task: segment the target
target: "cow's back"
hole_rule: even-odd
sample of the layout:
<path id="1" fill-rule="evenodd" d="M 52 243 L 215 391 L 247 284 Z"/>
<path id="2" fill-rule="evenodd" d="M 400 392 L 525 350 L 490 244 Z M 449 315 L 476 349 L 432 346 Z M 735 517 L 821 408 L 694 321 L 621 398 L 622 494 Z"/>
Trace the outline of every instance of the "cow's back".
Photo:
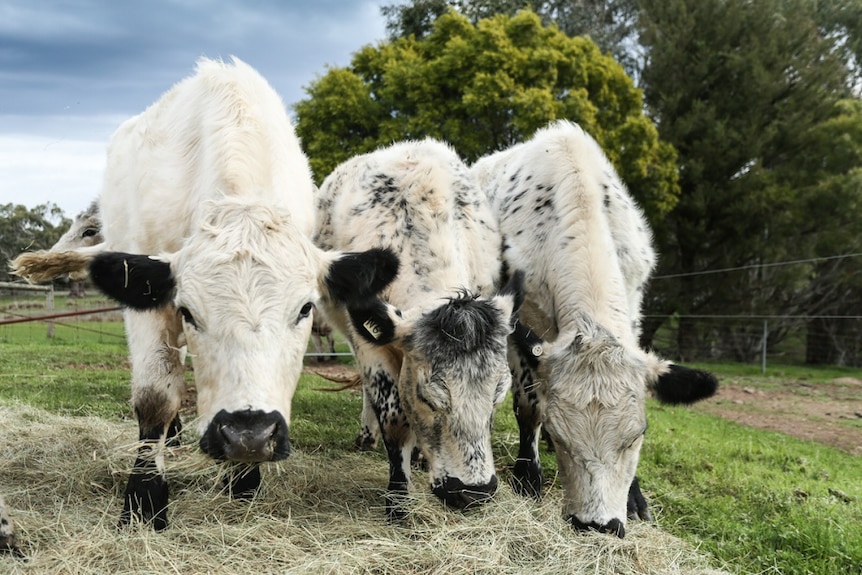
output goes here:
<path id="1" fill-rule="evenodd" d="M 141 114 L 127 121 L 116 131 L 109 146 L 101 203 L 104 236 L 112 249 L 142 253 L 174 252 L 198 225 L 201 211 L 208 202 L 227 196 L 255 196 L 264 204 L 288 208 L 299 228 L 310 236 L 313 226 L 313 206 L 311 172 L 280 97 L 254 69 L 235 58 L 232 63 L 202 59 L 198 62 L 196 74 L 178 83 Z"/>
<path id="2" fill-rule="evenodd" d="M 321 186 L 317 200 L 319 228 L 315 235 L 320 247 L 355 250 L 381 246 L 390 247 L 402 257 L 399 275 L 387 291 L 387 299 L 396 306 L 414 308 L 424 304 L 439 305 L 441 294 L 452 295 L 457 289 L 467 289 L 477 294 L 490 295 L 499 279 L 499 229 L 487 198 L 479 191 L 468 170 L 449 146 L 431 139 L 400 143 L 374 153 L 358 156 L 338 167 Z"/>
<path id="3" fill-rule="evenodd" d="M 637 337 L 643 286 L 652 270 L 655 260 L 650 234 L 642 214 L 630 197 L 598 144 L 573 123 L 559 122 L 540 132 L 531 141 L 481 159 L 472 168 L 475 179 L 488 195 L 499 218 L 504 241 L 504 261 L 511 268 L 527 270 L 526 301 L 522 313 L 536 330 L 551 338 L 566 328 L 573 315 L 581 312 L 599 320 L 625 339 Z"/>

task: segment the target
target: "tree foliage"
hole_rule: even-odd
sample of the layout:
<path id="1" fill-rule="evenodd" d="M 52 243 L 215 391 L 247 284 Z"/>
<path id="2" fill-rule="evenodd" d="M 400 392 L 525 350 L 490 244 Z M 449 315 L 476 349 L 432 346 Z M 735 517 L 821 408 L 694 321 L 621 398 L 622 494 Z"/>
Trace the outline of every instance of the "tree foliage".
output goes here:
<path id="1" fill-rule="evenodd" d="M 747 269 L 721 277 L 696 274 L 700 271 L 827 256 L 856 248 L 861 228 L 855 215 L 860 197 L 858 169 L 862 144 L 859 108 L 850 95 L 847 62 L 819 20 L 815 4 L 804 0 L 641 0 L 641 41 L 649 54 L 641 79 L 650 113 L 657 119 L 662 137 L 674 145 L 679 154 L 681 197 L 673 211 L 656 226 L 662 259 L 660 274 L 690 274 L 673 281 L 654 281 L 650 312 L 665 314 L 791 314 L 813 312 L 817 265 Z M 679 353 L 685 357 L 697 357 L 699 336 L 689 322 L 680 321 Z M 756 350 L 759 337 L 752 337 L 746 350 Z M 725 340 L 737 334 L 724 333 Z"/>
<path id="2" fill-rule="evenodd" d="M 9 204 L 0 204 L 0 257 L 7 262 L 26 250 L 48 249 L 54 244 L 71 224 L 71 220 L 64 217 L 61 209 L 56 205 L 51 203 L 39 205 L 33 208 L 29 209 L 22 205 Z M 2 274 L 4 281 L 10 279 L 4 264 Z"/>
<path id="3" fill-rule="evenodd" d="M 531 10 L 538 14 L 545 25 L 555 24 L 568 37 L 589 36 L 603 52 L 612 56 L 631 74 L 636 69 L 636 54 L 632 49 L 636 40 L 637 0 L 414 0 L 410 3 L 384 6 L 381 10 L 387 22 L 387 29 L 391 39 L 413 35 L 419 38 L 426 36 L 431 30 L 436 19 L 451 8 L 464 15 L 475 24 L 481 20 L 502 14 L 512 16 L 525 9 Z"/>
<path id="4" fill-rule="evenodd" d="M 450 10 L 435 21 L 432 31 L 423 37 L 399 37 L 377 46 L 366 46 L 354 55 L 351 67 L 331 69 L 307 88 L 308 98 L 295 105 L 298 133 L 309 156 L 318 182 L 342 160 L 396 140 L 429 136 L 449 141 L 467 162 L 524 140 L 550 121 L 561 118 L 576 121 L 602 144 L 632 192 L 652 216 L 659 217 L 674 205 L 677 192 L 677 175 L 673 148 L 659 140 L 656 128 L 644 114 L 641 94 L 614 59 L 601 54 L 595 44 L 585 37 L 569 38 L 554 26 L 544 26 L 536 14 L 525 10 L 512 17 L 500 15 L 473 24 L 465 17 Z"/>

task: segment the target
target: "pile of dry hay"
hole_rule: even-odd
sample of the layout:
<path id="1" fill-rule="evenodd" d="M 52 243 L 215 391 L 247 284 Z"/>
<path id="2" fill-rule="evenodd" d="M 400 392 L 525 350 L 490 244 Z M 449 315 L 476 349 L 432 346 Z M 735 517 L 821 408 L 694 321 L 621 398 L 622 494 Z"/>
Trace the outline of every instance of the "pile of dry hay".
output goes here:
<path id="1" fill-rule="evenodd" d="M 381 490 L 387 479 L 387 465 L 383 455 L 347 453 L 339 457 L 294 452 L 288 460 L 264 467 L 262 490 L 252 501 L 232 501 L 219 491 L 221 467 L 198 453 L 190 437 L 167 458 L 172 487 L 169 529 L 160 534 L 141 524 L 118 532 L 116 528 L 126 476 L 134 460 L 137 425 L 133 422 L 110 422 L 99 418 L 58 416 L 28 407 L 0 405 L 0 491 L 6 495 L 28 562 L 0 556 L 0 572 L 65 574 L 168 573 L 373 573 L 377 574 L 522 573 L 720 574 L 695 549 L 651 524 L 632 523 L 624 540 L 596 533 L 576 534 L 561 520 L 559 490 L 554 490 L 540 503 L 520 498 L 504 485 L 490 504 L 466 513 L 446 510 L 424 485 L 426 475 L 416 471 L 410 518 L 401 524 L 388 524 L 383 518 Z"/>

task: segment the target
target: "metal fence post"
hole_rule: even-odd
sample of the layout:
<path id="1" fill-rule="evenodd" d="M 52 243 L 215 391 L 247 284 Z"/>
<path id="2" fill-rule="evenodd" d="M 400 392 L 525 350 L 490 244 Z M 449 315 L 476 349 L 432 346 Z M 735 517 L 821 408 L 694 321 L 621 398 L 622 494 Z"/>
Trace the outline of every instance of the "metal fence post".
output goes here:
<path id="1" fill-rule="evenodd" d="M 768 327 L 768 320 L 764 320 L 763 326 L 762 347 L 762 374 L 766 374 L 766 359 L 767 349 Z"/>
<path id="2" fill-rule="evenodd" d="M 51 315 L 54 310 L 54 295 L 53 282 L 48 287 L 46 294 L 46 310 L 48 311 L 48 315 Z M 53 321 L 49 320 L 47 322 L 47 338 L 53 338 L 55 334 L 55 325 Z"/>

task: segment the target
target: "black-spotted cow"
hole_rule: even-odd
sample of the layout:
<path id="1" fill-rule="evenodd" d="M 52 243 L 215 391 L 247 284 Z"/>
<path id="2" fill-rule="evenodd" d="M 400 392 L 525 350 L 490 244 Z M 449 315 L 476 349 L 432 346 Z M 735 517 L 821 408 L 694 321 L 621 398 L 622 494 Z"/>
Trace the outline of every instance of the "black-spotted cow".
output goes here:
<path id="1" fill-rule="evenodd" d="M 260 482 L 258 463 L 286 458 L 290 450 L 288 431 L 292 400 L 309 338 L 314 304 L 323 298 L 347 306 L 364 305 L 396 275 L 399 259 L 388 250 L 369 250 L 361 253 L 325 252 L 311 243 L 314 215 L 312 175 L 280 97 L 255 70 L 235 58 L 232 63 L 201 59 L 195 74 L 174 86 L 160 100 L 119 128 L 110 142 L 100 206 L 105 252 L 95 255 L 86 251 L 32 254 L 16 260 L 17 274 L 37 280 L 86 267 L 97 287 L 126 306 L 125 321 L 132 368 L 132 401 L 143 444 L 126 488 L 121 525 L 136 517 L 152 520 L 156 530 L 167 527 L 168 486 L 160 458 L 152 456 L 154 446 L 172 439 L 181 429 L 178 411 L 186 388 L 179 350 L 181 333 L 193 359 L 201 449 L 214 458 L 252 465 L 247 475 L 236 474 L 231 485 L 234 494 L 250 494 Z"/>
<path id="2" fill-rule="evenodd" d="M 523 493 L 539 496 L 543 479 L 538 456 L 539 429 L 543 422 L 554 443 L 564 494 L 564 515 L 575 529 L 591 528 L 624 536 L 629 492 L 639 495 L 635 474 L 646 426 L 645 402 L 648 391 L 666 403 L 690 403 L 713 395 L 718 383 L 712 374 L 675 365 L 639 348 L 642 291 L 656 260 L 647 223 L 598 144 L 577 125 L 559 121 L 538 132 L 532 140 L 481 159 L 471 168 L 481 188 L 489 195 L 501 225 L 504 266 L 525 271 L 526 300 L 520 313 L 510 360 L 513 371 L 514 408 L 520 429 L 521 445 L 514 471 L 514 487 Z"/>
<path id="3" fill-rule="evenodd" d="M 375 413 L 389 458 L 390 472 L 386 506 L 390 517 L 400 516 L 399 497 L 409 489 L 411 452 L 416 444 L 427 459 L 432 491 L 450 506 L 460 508 L 487 500 L 496 491 L 497 483 L 491 447 L 491 423 L 495 407 L 501 402 L 512 383 L 506 356 L 513 315 L 522 300 L 521 275 L 494 296 L 500 272 L 498 225 L 487 200 L 471 180 L 467 168 L 448 145 L 430 139 L 400 143 L 352 159 L 335 168 L 319 189 L 317 245 L 326 249 L 362 250 L 370 246 L 385 246 L 402 256 L 400 274 L 382 294 L 388 304 L 348 315 L 338 304 L 323 307 L 330 322 L 351 338 L 363 385 L 365 400 Z"/>

